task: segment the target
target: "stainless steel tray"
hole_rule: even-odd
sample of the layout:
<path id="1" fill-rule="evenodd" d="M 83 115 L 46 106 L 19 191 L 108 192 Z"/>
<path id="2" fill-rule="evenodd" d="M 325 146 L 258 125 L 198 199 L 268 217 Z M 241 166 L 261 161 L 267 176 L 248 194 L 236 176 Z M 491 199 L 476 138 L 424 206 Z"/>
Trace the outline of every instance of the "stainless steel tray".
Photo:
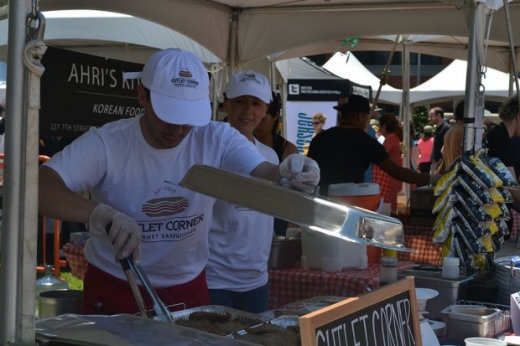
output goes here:
<path id="1" fill-rule="evenodd" d="M 35 337 L 37 342 L 64 345 L 93 346 L 124 346 L 147 345 L 219 345 L 223 346 L 240 345 L 252 345 L 248 343 L 205 332 L 168 323 L 131 315 L 117 315 L 109 316 L 65 314 L 36 321 L 35 330 Z"/>
<path id="2" fill-rule="evenodd" d="M 368 210 L 318 197 L 279 186 L 268 181 L 203 165 L 193 165 L 180 183 L 181 186 L 203 194 L 252 209 L 329 235 L 357 243 L 408 252 L 416 252 L 405 247 L 403 225 L 398 219 L 376 213 Z"/>
<path id="3" fill-rule="evenodd" d="M 270 324 L 276 325 L 288 329 L 286 328 L 293 327 L 299 327 L 299 316 L 280 316 L 280 317 L 270 320 Z"/>
<path id="4" fill-rule="evenodd" d="M 244 323 L 251 325 L 251 326 L 269 322 L 269 318 L 252 313 L 218 305 L 209 305 L 173 312 L 170 314 L 174 322 L 178 320 L 188 320 L 191 313 L 198 312 L 202 312 L 215 313 L 223 315 L 229 314 L 231 320 L 237 320 Z"/>
<path id="5" fill-rule="evenodd" d="M 318 296 L 286 304 L 284 308 L 289 310 L 296 311 L 299 316 L 303 315 L 320 309 L 342 301 L 349 298 L 344 297 L 334 296 Z"/>

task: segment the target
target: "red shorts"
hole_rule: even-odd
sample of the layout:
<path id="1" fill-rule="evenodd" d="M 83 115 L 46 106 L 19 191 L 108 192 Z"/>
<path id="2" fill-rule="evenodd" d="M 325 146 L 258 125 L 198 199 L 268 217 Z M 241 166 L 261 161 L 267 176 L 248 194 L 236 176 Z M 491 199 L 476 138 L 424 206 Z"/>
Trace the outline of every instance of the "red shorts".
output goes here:
<path id="1" fill-rule="evenodd" d="M 128 282 L 117 278 L 109 274 L 90 264 L 89 263 L 84 280 L 84 290 L 82 310 L 82 314 L 94 314 L 111 315 L 123 313 L 135 314 L 140 312 Z M 195 279 L 187 283 L 166 288 L 156 289 L 157 294 L 161 300 L 168 308 L 171 311 L 181 310 L 185 308 L 192 308 L 209 304 L 209 295 L 204 270 Z M 149 310 L 153 309 L 153 303 L 149 297 L 144 287 L 138 286 Z M 184 303 L 185 305 L 169 307 L 170 305 Z"/>

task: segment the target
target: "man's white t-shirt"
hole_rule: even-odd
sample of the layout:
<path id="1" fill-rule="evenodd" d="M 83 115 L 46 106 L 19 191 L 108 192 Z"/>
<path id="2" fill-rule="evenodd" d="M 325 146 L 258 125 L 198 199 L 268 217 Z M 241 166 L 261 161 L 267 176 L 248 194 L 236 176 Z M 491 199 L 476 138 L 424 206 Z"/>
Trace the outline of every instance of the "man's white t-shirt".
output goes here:
<path id="1" fill-rule="evenodd" d="M 153 286 L 159 288 L 182 284 L 191 281 L 203 271 L 208 257 L 208 234 L 211 222 L 214 199 L 177 186 L 193 164 L 204 164 L 248 175 L 257 166 L 265 160 L 245 137 L 227 124 L 212 122 L 206 126 L 193 128 L 177 147 L 163 150 L 152 148 L 145 140 L 140 129 L 139 117 L 112 122 L 98 129 L 93 128 L 45 163 L 60 175 L 67 187 L 73 191 L 91 190 L 93 200 L 106 204 L 136 220 L 141 230 L 142 266 Z M 118 278 L 126 279 L 122 269 L 115 261 L 112 246 L 107 236 L 91 236 L 84 249 L 88 262 Z"/>
<path id="2" fill-rule="evenodd" d="M 274 230 L 273 225 L 274 221 L 273 217 L 250 209 L 221 200 L 217 200 L 213 209 L 213 217 L 211 229 L 209 233 L 209 246 L 210 254 L 206 269 L 206 278 L 209 289 L 223 289 L 238 292 L 245 292 L 265 285 L 268 280 L 267 264 L 269 257 Z M 255 140 L 256 147 L 267 161 L 274 164 L 278 164 L 279 160 L 275 150 Z"/>

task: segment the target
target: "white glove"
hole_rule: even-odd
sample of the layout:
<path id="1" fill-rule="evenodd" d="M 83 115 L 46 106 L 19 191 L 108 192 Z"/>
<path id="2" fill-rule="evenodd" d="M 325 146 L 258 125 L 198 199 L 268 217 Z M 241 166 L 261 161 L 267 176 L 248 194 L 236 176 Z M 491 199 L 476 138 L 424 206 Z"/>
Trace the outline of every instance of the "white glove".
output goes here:
<path id="1" fill-rule="evenodd" d="M 141 258 L 140 235 L 139 227 L 133 219 L 126 215 L 104 204 L 99 204 L 92 213 L 89 220 L 89 230 L 92 234 L 100 236 L 107 236 L 107 227 L 110 226 L 108 237 L 113 244 L 114 254 L 118 259 L 123 259 L 133 254 L 133 261 L 136 263 L 140 262 Z"/>
<path id="2" fill-rule="evenodd" d="M 290 154 L 279 166 L 279 170 L 282 177 L 281 181 L 281 185 L 285 187 L 289 187 L 293 186 L 302 191 L 312 194 L 320 179 L 320 170 L 318 164 L 313 160 L 303 155 L 297 154 Z"/>

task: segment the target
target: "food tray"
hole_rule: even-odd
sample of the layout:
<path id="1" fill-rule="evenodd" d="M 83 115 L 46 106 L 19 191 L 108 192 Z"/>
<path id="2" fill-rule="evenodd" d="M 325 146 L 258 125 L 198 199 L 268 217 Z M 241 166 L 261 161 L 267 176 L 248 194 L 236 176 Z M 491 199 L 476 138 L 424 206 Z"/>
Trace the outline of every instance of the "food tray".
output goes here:
<path id="1" fill-rule="evenodd" d="M 298 311 L 290 309 L 275 309 L 271 310 L 268 310 L 258 314 L 271 320 L 276 319 L 280 317 L 287 316 L 298 316 L 302 315 Z"/>
<path id="2" fill-rule="evenodd" d="M 285 305 L 285 309 L 293 310 L 299 315 L 304 315 L 313 311 L 315 311 L 347 299 L 346 297 L 332 296 L 318 296 L 291 303 Z"/>
<path id="3" fill-rule="evenodd" d="M 241 322 L 246 323 L 252 326 L 255 325 L 269 322 L 269 318 L 255 314 L 223 306 L 217 305 L 207 305 L 188 309 L 180 311 L 172 312 L 171 315 L 173 322 L 180 320 L 188 320 L 191 313 L 198 312 L 206 312 L 222 314 L 222 315 L 229 314 L 232 320 L 237 320 Z"/>
<path id="4" fill-rule="evenodd" d="M 510 306 L 506 305 L 489 303 L 485 302 L 480 302 L 464 300 L 456 301 L 456 305 L 477 305 L 484 306 L 488 308 L 500 310 L 495 321 L 495 333 L 494 338 L 504 333 L 512 330 L 511 317 L 510 310 Z"/>
<path id="5" fill-rule="evenodd" d="M 448 338 L 459 339 L 472 336 L 489 337 L 496 337 L 511 329 L 511 320 L 509 307 L 502 305 L 468 301 L 463 301 L 456 302 L 455 306 L 468 305 L 472 306 L 479 305 L 484 306 L 485 310 L 480 314 L 457 313 L 452 311 L 450 306 L 441 311 L 445 315 Z"/>
<path id="6" fill-rule="evenodd" d="M 282 316 L 277 318 L 270 320 L 270 324 L 276 325 L 288 329 L 286 328 L 293 327 L 299 327 L 299 316 Z"/>

